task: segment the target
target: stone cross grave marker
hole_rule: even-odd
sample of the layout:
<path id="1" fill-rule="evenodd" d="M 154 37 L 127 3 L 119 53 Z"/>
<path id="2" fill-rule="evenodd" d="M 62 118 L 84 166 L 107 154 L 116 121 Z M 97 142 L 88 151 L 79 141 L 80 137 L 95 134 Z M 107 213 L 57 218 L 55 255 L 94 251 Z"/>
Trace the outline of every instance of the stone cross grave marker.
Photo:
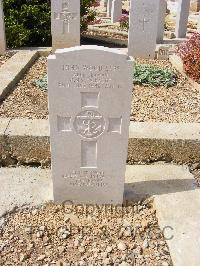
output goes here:
<path id="1" fill-rule="evenodd" d="M 72 48 L 57 50 L 55 55 L 50 55 L 48 59 L 48 73 L 49 103 L 52 167 L 54 190 L 54 198 L 56 202 L 61 202 L 70 201 L 74 203 L 107 204 L 121 204 L 123 200 L 124 183 L 126 163 L 128 140 L 132 85 L 133 61 L 130 57 L 117 50 L 96 46 L 82 46 Z"/>
<path id="2" fill-rule="evenodd" d="M 57 49 L 62 48 L 66 48 L 75 46 L 80 45 L 80 0 L 52 0 L 51 3 L 52 17 L 51 22 L 52 20 L 52 44 L 54 52 Z"/>
<path id="3" fill-rule="evenodd" d="M 0 54 L 4 54 L 6 50 L 6 44 L 5 29 L 4 17 L 3 8 L 3 0 L 0 0 Z"/>
<path id="4" fill-rule="evenodd" d="M 128 51 L 129 55 L 136 57 L 145 58 L 154 58 L 155 54 L 156 44 L 157 32 L 157 28 L 159 8 L 159 0 L 131 0 L 130 13 L 129 17 L 130 23 L 129 28 Z"/>

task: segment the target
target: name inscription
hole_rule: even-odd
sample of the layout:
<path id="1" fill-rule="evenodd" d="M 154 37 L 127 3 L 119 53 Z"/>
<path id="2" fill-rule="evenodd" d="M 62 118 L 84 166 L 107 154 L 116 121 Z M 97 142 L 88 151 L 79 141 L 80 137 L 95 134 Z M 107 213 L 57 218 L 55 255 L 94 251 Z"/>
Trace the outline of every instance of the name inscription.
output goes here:
<path id="1" fill-rule="evenodd" d="M 95 171 L 79 170 L 73 170 L 71 173 L 63 175 L 63 178 L 67 180 L 70 186 L 75 187 L 73 186 L 84 187 L 104 187 L 108 184 L 106 184 L 104 179 L 105 179 L 104 171 L 99 171 L 93 170 Z"/>
<path id="2" fill-rule="evenodd" d="M 99 88 L 103 87 L 106 89 L 114 89 L 115 86 L 119 87 L 119 85 L 114 84 L 112 76 L 112 73 L 114 73 L 117 71 L 121 72 L 120 71 L 120 66 L 114 65 L 62 65 L 61 67 L 63 71 L 67 72 L 71 74 L 70 76 L 72 76 L 65 82 L 58 82 L 58 87 L 61 88 L 71 88 L 69 87 L 80 89 L 90 88 L 91 89 L 101 89 Z"/>

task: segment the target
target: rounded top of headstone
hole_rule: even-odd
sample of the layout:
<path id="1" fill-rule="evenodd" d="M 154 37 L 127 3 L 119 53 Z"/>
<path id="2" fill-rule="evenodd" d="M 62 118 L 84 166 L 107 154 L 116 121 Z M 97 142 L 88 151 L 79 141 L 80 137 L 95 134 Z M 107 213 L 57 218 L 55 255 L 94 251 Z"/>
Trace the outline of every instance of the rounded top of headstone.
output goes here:
<path id="1" fill-rule="evenodd" d="M 59 58 L 59 56 L 63 56 L 63 54 L 71 53 L 75 52 L 74 53 L 80 52 L 79 53 L 83 52 L 88 51 L 92 53 L 99 52 L 104 52 L 106 53 L 118 55 L 125 60 L 135 61 L 134 60 L 131 56 L 129 56 L 127 55 L 126 50 L 122 49 L 110 48 L 102 46 L 92 45 L 84 45 L 82 46 L 78 46 L 67 48 L 61 49 L 57 49 L 55 52 L 56 59 L 57 58 Z M 52 55 L 50 55 L 49 58 L 52 58 Z"/>

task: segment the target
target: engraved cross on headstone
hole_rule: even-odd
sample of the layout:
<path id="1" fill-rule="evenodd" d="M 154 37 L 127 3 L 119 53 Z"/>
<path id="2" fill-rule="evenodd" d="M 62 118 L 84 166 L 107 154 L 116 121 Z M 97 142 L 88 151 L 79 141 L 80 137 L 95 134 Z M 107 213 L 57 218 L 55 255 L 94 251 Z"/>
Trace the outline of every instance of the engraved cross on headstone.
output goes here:
<path id="1" fill-rule="evenodd" d="M 149 21 L 151 20 L 146 20 L 144 17 L 143 20 L 139 20 L 140 24 L 141 22 L 143 26 L 143 32 L 145 29 L 145 23 L 151 22 Z"/>
<path id="2" fill-rule="evenodd" d="M 54 12 L 54 18 L 57 20 L 61 20 L 63 23 L 63 29 L 62 34 L 65 34 L 66 32 L 66 27 L 67 29 L 67 33 L 71 32 L 70 31 L 70 21 L 71 21 L 77 18 L 77 13 L 70 12 L 69 9 L 69 1 L 65 0 L 67 1 L 63 1 L 62 5 L 62 9 L 61 12 Z"/>
<path id="3" fill-rule="evenodd" d="M 71 117 L 58 117 L 58 131 L 72 131 L 72 123 L 74 129 L 77 134 L 81 137 L 81 168 L 97 168 L 97 150 L 98 152 L 97 140 L 105 131 L 110 132 L 121 134 L 122 117 L 116 118 L 108 118 L 108 125 L 106 125 L 106 121 L 104 117 L 100 113 L 98 110 L 99 106 L 98 107 L 99 93 L 97 92 L 81 92 L 81 106 L 82 110 L 75 116 L 73 123 Z"/>

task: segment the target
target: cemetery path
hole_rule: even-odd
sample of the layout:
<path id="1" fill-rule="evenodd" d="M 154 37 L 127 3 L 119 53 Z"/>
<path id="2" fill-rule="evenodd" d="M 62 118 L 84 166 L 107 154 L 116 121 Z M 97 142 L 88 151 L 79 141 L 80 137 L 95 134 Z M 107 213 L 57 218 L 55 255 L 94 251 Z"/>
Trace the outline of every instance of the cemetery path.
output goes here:
<path id="1" fill-rule="evenodd" d="M 189 123 L 200 122 L 200 92 L 197 88 L 193 88 L 187 79 L 178 73 L 178 81 L 177 85 L 169 88 L 166 88 L 161 86 L 157 87 L 149 86 L 135 85 L 133 90 L 132 107 L 131 120 L 139 122 L 182 122 Z M 33 85 L 33 80 L 40 79 L 46 75 L 47 71 L 47 61 L 46 57 L 40 57 L 36 62 L 29 70 L 21 81 L 17 85 L 14 90 L 0 106 L 0 117 L 20 118 L 41 119 L 48 119 L 48 105 L 47 92 L 40 89 Z M 172 67 L 169 61 L 161 60 L 158 61 L 154 60 L 140 60 L 137 62 L 158 65 L 165 69 L 166 68 L 172 69 Z"/>

